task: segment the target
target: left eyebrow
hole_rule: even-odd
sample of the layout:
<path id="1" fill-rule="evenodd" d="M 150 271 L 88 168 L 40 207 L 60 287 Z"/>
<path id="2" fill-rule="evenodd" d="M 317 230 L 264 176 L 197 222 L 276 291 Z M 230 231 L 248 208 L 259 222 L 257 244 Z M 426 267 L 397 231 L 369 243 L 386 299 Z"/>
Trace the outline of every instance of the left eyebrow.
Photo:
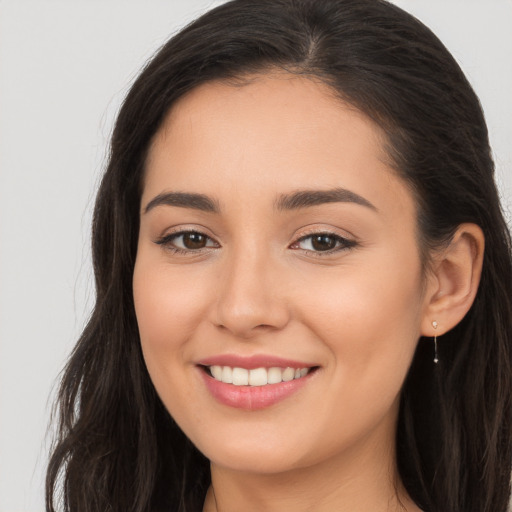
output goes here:
<path id="1" fill-rule="evenodd" d="M 326 190 L 300 190 L 289 194 L 281 195 L 276 202 L 276 208 L 279 210 L 293 210 L 315 206 L 330 203 L 340 202 L 345 203 L 352 203 L 366 207 L 377 212 L 377 208 L 369 201 L 363 197 L 349 190 L 342 188 L 337 188 Z"/>
<path id="2" fill-rule="evenodd" d="M 142 212 L 147 213 L 154 208 L 158 206 L 164 205 L 198 210 L 213 213 L 219 213 L 219 207 L 216 201 L 206 195 L 202 194 L 182 192 L 168 192 L 166 193 L 162 193 L 153 198 L 146 206 Z"/>

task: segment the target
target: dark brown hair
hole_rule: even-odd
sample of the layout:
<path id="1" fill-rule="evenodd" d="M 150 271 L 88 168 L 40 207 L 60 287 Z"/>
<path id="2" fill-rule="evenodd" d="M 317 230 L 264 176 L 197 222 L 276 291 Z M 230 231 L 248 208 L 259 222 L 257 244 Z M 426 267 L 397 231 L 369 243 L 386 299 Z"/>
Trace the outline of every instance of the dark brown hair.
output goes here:
<path id="1" fill-rule="evenodd" d="M 400 475 L 412 499 L 427 512 L 505 512 L 509 501 L 512 451 L 512 338 L 512 275 L 510 236 L 500 208 L 485 121 L 478 99 L 455 60 L 431 31 L 409 14 L 382 0 L 233 0 L 205 14 L 166 43 L 140 74 L 127 96 L 118 117 L 112 139 L 110 159 L 98 193 L 93 222 L 93 255 L 97 296 L 94 311 L 65 369 L 58 399 L 58 435 L 47 473 L 47 509 L 77 512 L 120 511 L 200 511 L 209 480 L 209 463 L 180 431 L 156 395 L 142 357 L 132 295 L 132 279 L 138 235 L 141 183 L 148 146 L 172 105 L 188 91 L 207 81 L 237 78 L 274 68 L 316 77 L 330 86 L 340 97 L 365 113 L 386 132 L 388 153 L 399 175 L 409 184 L 417 199 L 420 244 L 424 254 L 449 240 L 459 225 L 468 222 L 481 226 L 487 240 L 480 288 L 471 310 L 457 327 L 442 337 L 439 365 L 432 364 L 431 344 L 420 342 L 403 388 L 397 433 L 397 458 Z"/>

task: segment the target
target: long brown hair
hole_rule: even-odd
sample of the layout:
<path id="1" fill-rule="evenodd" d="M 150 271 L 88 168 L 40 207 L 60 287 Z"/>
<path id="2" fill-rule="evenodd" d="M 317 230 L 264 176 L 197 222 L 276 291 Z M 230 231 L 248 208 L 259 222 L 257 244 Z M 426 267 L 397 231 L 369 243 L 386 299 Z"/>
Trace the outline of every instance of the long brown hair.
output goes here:
<path id="1" fill-rule="evenodd" d="M 481 283 L 473 306 L 461 323 L 441 339 L 439 365 L 433 365 L 429 345 L 420 342 L 407 378 L 404 383 L 397 432 L 397 458 L 400 475 L 412 499 L 428 512 L 505 512 L 509 498 L 512 454 L 512 273 L 510 236 L 500 208 L 486 126 L 479 101 L 454 59 L 431 31 L 409 14 L 383 0 L 235 0 L 210 11 L 178 33 L 150 61 L 132 87 L 120 111 L 112 138 L 110 158 L 97 197 L 93 223 L 93 256 L 96 284 L 96 303 L 92 316 L 71 356 L 63 376 L 58 401 L 59 434 L 48 466 L 46 500 L 48 512 L 60 508 L 70 512 L 127 511 L 200 511 L 209 480 L 209 464 L 181 432 L 156 395 L 142 357 L 132 295 L 132 276 L 136 252 L 141 184 L 148 145 L 177 98 L 209 80 L 232 79 L 273 67 L 317 77 L 380 125 L 386 131 L 388 152 L 398 173 L 413 189 L 419 208 L 418 222 L 421 248 L 427 260 L 429 250 L 450 239 L 459 224 L 470 222 L 481 226 L 487 240 Z"/>

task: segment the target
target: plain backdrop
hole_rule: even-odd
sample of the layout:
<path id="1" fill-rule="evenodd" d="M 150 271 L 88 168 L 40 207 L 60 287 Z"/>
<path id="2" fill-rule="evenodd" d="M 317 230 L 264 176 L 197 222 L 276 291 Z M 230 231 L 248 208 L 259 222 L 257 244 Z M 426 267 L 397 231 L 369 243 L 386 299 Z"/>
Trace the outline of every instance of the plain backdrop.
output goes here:
<path id="1" fill-rule="evenodd" d="M 124 94 L 144 62 L 171 34 L 211 6 L 223 2 L 202 0 L 123 0 L 0 0 L 0 512 L 43 511 L 43 476 L 48 447 L 45 439 L 51 400 L 58 375 L 85 322 L 94 298 L 89 246 L 90 220 L 96 186 L 103 166 L 112 123 Z M 419 17 L 442 39 L 464 69 L 480 97 L 487 117 L 504 205 L 508 212 L 512 203 L 512 7 L 512 0 L 396 0 L 397 4 Z"/>

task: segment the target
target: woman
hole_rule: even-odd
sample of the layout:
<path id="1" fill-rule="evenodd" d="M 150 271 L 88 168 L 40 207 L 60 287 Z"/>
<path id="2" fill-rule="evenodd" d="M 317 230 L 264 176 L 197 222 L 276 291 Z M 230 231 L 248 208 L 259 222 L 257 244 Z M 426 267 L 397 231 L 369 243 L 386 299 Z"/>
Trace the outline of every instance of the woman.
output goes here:
<path id="1" fill-rule="evenodd" d="M 109 163 L 98 194 L 93 225 L 93 253 L 97 292 L 96 307 L 66 369 L 59 398 L 60 432 L 47 473 L 47 510 L 55 510 L 58 482 L 62 476 L 64 509 L 74 511 L 112 510 L 247 511 L 257 510 L 491 512 L 507 510 L 511 464 L 511 262 L 510 239 L 496 192 L 486 126 L 479 102 L 456 63 L 436 37 L 416 19 L 386 2 L 371 0 L 235 0 L 210 11 L 170 40 L 145 68 L 126 98 L 115 127 Z"/>

